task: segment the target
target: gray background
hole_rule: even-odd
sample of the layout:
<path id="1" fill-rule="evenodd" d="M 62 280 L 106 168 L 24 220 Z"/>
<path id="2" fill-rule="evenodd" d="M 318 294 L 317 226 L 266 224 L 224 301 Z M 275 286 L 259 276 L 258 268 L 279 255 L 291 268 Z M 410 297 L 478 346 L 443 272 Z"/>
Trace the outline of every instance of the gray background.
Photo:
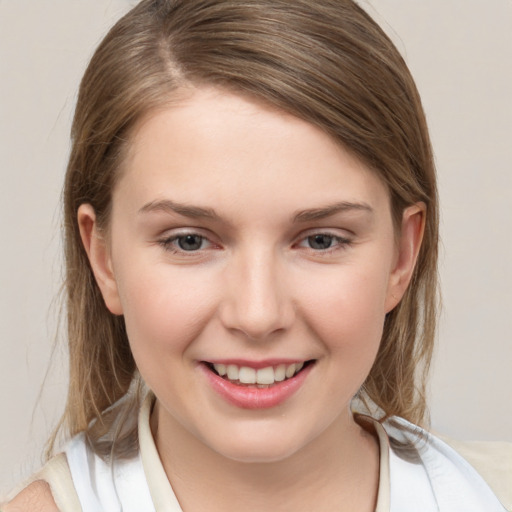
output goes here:
<path id="1" fill-rule="evenodd" d="M 512 0 L 370 0 L 362 2 L 397 43 L 417 80 L 429 121 L 437 160 L 442 202 L 442 247 L 441 265 L 444 308 L 431 387 L 432 427 L 454 438 L 512 440 L 512 171 Z M 68 149 L 68 135 L 78 82 L 92 51 L 113 21 L 136 2 L 125 0 L 0 0 L 0 353 L 0 461 L 0 494 L 38 467 L 42 445 L 63 407 L 66 390 L 65 350 L 56 348 L 43 392 L 39 395 L 56 336 L 58 311 L 55 300 L 61 282 L 59 198 Z"/>

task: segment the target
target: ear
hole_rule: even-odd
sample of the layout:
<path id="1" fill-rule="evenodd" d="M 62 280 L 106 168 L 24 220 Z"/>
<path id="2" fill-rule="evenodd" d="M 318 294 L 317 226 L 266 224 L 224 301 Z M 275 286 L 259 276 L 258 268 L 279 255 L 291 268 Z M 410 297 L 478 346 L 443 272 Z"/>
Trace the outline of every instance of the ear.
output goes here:
<path id="1" fill-rule="evenodd" d="M 386 299 L 386 313 L 392 310 L 399 303 L 405 292 L 411 279 L 422 242 L 425 225 L 425 218 L 426 208 L 424 203 L 419 203 L 405 209 L 403 215 L 400 235 L 397 245 L 397 252 L 394 262 L 394 266 L 390 275 Z"/>
<path id="2" fill-rule="evenodd" d="M 79 227 L 81 238 L 97 283 L 99 287 L 106 305 L 110 312 L 116 315 L 122 315 L 123 312 L 119 296 L 117 284 L 114 273 L 110 253 L 107 242 L 100 232 L 96 220 L 96 215 L 93 207 L 89 204 L 81 204 L 77 214 Z"/>

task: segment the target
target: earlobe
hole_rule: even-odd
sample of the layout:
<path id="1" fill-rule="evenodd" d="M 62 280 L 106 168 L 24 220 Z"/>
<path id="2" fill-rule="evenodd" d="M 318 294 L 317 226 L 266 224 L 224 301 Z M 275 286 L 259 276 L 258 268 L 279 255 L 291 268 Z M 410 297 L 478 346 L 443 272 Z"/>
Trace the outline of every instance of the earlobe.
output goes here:
<path id="1" fill-rule="evenodd" d="M 405 209 L 403 213 L 401 231 L 397 246 L 397 256 L 390 276 L 386 301 L 386 312 L 391 311 L 400 301 L 408 286 L 412 276 L 423 238 L 425 226 L 425 220 L 426 208 L 424 203 L 419 203 Z"/>
<path id="2" fill-rule="evenodd" d="M 120 301 L 117 284 L 113 270 L 112 263 L 106 240 L 99 231 L 97 224 L 95 211 L 90 204 L 82 204 L 78 210 L 77 216 L 82 242 L 87 255 L 97 283 L 99 287 L 106 305 L 110 312 L 116 315 L 123 314 L 122 306 Z"/>

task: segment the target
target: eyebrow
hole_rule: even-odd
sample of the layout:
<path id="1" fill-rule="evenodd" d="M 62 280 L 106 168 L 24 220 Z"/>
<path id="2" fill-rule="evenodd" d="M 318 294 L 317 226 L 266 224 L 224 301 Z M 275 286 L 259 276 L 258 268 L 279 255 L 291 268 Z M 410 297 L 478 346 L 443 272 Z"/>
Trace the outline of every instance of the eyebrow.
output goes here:
<path id="1" fill-rule="evenodd" d="M 152 201 L 146 204 L 139 210 L 139 214 L 147 213 L 157 211 L 161 211 L 169 213 L 175 213 L 192 218 L 206 218 L 214 220 L 219 220 L 220 218 L 213 209 L 200 207 L 177 202 L 167 199 L 166 200 Z"/>
<path id="2" fill-rule="evenodd" d="M 137 213 L 142 214 L 156 211 L 160 211 L 170 213 L 176 213 L 183 216 L 191 218 L 203 218 L 220 221 L 221 217 L 211 208 L 206 208 L 173 201 L 169 199 L 147 202 Z M 356 211 L 360 211 L 372 214 L 375 212 L 371 206 L 364 202 L 358 203 L 354 202 L 342 201 L 324 207 L 302 210 L 296 213 L 293 217 L 293 223 L 300 223 L 319 220 L 341 213 Z"/>
<path id="3" fill-rule="evenodd" d="M 359 203 L 344 201 L 325 206 L 325 207 L 303 210 L 295 214 L 294 219 L 295 223 L 319 220 L 341 213 L 355 211 L 360 211 L 365 212 L 371 215 L 375 212 L 372 207 L 366 203 L 363 202 Z"/>

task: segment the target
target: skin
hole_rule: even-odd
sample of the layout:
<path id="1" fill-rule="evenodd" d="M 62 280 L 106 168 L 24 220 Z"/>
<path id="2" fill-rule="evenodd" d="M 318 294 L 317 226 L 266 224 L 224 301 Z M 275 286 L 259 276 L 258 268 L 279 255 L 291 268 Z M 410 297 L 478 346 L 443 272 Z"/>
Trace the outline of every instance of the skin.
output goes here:
<path id="1" fill-rule="evenodd" d="M 60 512 L 53 499 L 49 485 L 45 482 L 41 481 L 36 481 L 29 485 L 8 504 L 1 509 L 5 512 Z"/>
<path id="2" fill-rule="evenodd" d="M 131 347 L 140 372 L 158 399 L 150 422 L 162 463 L 184 510 L 374 510 L 378 485 L 378 447 L 375 439 L 354 422 L 349 404 L 371 369 L 379 346 L 385 315 L 399 302 L 409 282 L 421 241 L 424 222 L 423 205 L 414 205 L 404 211 L 400 237 L 394 232 L 387 189 L 374 173 L 317 127 L 243 97 L 213 89 L 190 89 L 178 105 L 149 114 L 135 130 L 120 179 L 114 191 L 111 222 L 107 234 L 98 228 L 93 207 L 83 204 L 78 213 L 83 241 L 107 306 L 115 315 L 124 315 Z M 233 357 L 255 362 L 270 358 L 315 361 L 301 388 L 281 405 L 267 409 L 248 410 L 230 404 L 210 387 L 199 362 Z M 185 234 L 198 234 L 199 250 L 186 251 L 179 248 Z M 196 210 L 175 209 L 176 203 L 206 210 L 210 216 L 198 216 Z M 313 245 L 315 235 L 330 247 Z"/>

